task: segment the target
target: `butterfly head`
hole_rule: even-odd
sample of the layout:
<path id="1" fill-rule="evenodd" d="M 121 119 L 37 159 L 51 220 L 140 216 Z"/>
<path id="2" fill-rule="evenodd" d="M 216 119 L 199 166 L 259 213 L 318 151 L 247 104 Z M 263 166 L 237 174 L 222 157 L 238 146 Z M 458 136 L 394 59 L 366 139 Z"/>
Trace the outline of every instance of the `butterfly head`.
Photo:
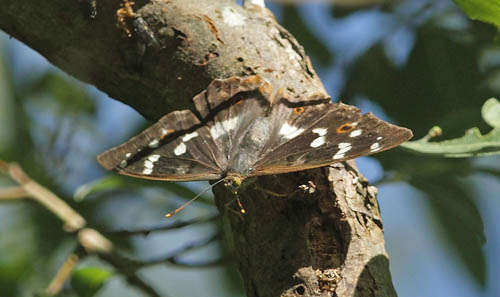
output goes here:
<path id="1" fill-rule="evenodd" d="M 225 187 L 231 191 L 234 195 L 237 195 L 240 188 L 242 184 L 244 179 L 243 177 L 239 175 L 233 174 L 234 175 L 229 175 L 224 179 L 224 183 Z"/>

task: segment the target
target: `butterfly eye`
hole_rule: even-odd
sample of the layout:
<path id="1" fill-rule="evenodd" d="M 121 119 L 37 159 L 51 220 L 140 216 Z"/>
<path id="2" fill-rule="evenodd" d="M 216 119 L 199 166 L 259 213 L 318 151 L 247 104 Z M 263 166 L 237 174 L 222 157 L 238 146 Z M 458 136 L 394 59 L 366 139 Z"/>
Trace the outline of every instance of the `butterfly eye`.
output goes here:
<path id="1" fill-rule="evenodd" d="M 349 132 L 354 128 L 354 125 L 350 123 L 346 123 L 342 125 L 338 128 L 337 129 L 337 133 L 340 134 L 344 133 Z"/>
<path id="2" fill-rule="evenodd" d="M 293 113 L 296 114 L 300 114 L 304 112 L 304 107 L 296 107 L 293 109 Z"/>

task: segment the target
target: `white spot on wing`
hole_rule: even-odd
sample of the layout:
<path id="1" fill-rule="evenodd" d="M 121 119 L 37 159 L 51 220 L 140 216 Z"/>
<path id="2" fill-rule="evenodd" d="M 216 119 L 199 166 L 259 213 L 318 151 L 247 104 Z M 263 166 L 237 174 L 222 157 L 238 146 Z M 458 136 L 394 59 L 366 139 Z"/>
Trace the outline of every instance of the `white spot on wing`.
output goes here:
<path id="1" fill-rule="evenodd" d="M 312 141 L 313 142 L 309 145 L 314 148 L 315 148 L 320 146 L 324 144 L 325 142 L 325 137 L 323 136 L 321 136 Z"/>
<path id="2" fill-rule="evenodd" d="M 317 129 L 313 129 L 312 132 L 318 134 L 319 136 L 323 136 L 326 135 L 327 131 L 327 128 L 315 128 Z"/>
<path id="3" fill-rule="evenodd" d="M 297 130 L 297 128 L 289 125 L 288 123 L 284 123 L 281 128 L 279 133 L 283 135 L 286 135 L 291 133 Z"/>
<path id="4" fill-rule="evenodd" d="M 152 140 L 148 145 L 151 148 L 155 148 L 159 147 L 159 140 L 157 139 Z"/>
<path id="5" fill-rule="evenodd" d="M 352 147 L 350 143 L 339 143 L 338 148 L 339 146 L 339 151 L 337 151 L 337 152 L 333 157 L 334 160 L 341 159 L 345 157 L 345 153 L 352 149 Z"/>
<path id="6" fill-rule="evenodd" d="M 216 139 L 230 131 L 235 129 L 238 122 L 238 117 L 235 117 L 221 122 L 217 122 L 211 127 L 210 132 L 213 138 Z"/>
<path id="7" fill-rule="evenodd" d="M 130 153 L 126 153 L 125 156 L 127 159 L 131 157 L 132 154 Z"/>
<path id="8" fill-rule="evenodd" d="M 376 140 L 380 140 L 384 137 L 380 136 L 376 138 Z"/>
<path id="9" fill-rule="evenodd" d="M 186 152 L 186 148 L 187 148 L 185 144 L 182 141 L 174 150 L 174 154 L 177 156 L 184 154 Z"/>
<path id="10" fill-rule="evenodd" d="M 119 165 L 121 168 L 125 168 L 128 164 L 126 160 L 122 160 Z"/>
<path id="11" fill-rule="evenodd" d="M 285 123 L 281 128 L 279 133 L 288 139 L 292 139 L 296 137 L 301 134 L 304 130 L 305 129 L 298 129 L 297 127 L 291 126 L 287 123 Z"/>
<path id="12" fill-rule="evenodd" d="M 177 168 L 176 169 L 176 173 L 179 174 L 185 174 L 189 172 L 189 168 L 184 166 L 183 168 L 182 166 Z"/>
<path id="13" fill-rule="evenodd" d="M 218 138 L 225 133 L 224 129 L 223 129 L 221 124 L 218 122 L 217 122 L 210 128 L 210 132 L 211 134 L 213 139 L 217 139 Z"/>
<path id="14" fill-rule="evenodd" d="M 352 137 L 356 137 L 361 135 L 362 134 L 362 130 L 361 129 L 357 129 L 357 130 L 352 131 L 349 136 Z"/>
<path id="15" fill-rule="evenodd" d="M 149 169 L 153 169 L 154 165 L 153 162 L 149 161 L 150 160 L 145 160 L 144 163 L 144 167 Z"/>
<path id="16" fill-rule="evenodd" d="M 234 26 L 243 25 L 245 20 L 246 20 L 246 17 L 235 11 L 233 8 L 226 6 L 222 11 L 222 16 L 225 23 L 230 26 Z"/>
<path id="17" fill-rule="evenodd" d="M 344 154 L 338 154 L 338 153 L 334 155 L 333 158 L 335 160 L 344 158 Z"/>
<path id="18" fill-rule="evenodd" d="M 153 171 L 152 169 L 146 168 L 145 168 L 142 173 L 142 174 L 146 175 L 150 175 Z"/>
<path id="19" fill-rule="evenodd" d="M 238 122 L 239 117 L 235 117 L 228 120 L 222 121 L 222 125 L 225 129 L 226 131 L 230 131 L 235 129 Z"/>
<path id="20" fill-rule="evenodd" d="M 184 142 L 188 141 L 198 136 L 198 133 L 196 132 L 192 132 L 194 133 L 189 133 L 185 135 L 184 136 L 182 139 L 183 143 Z"/>
<path id="21" fill-rule="evenodd" d="M 380 150 L 380 146 L 378 142 L 373 143 L 370 147 L 372 153 L 373 152 Z"/>
<path id="22" fill-rule="evenodd" d="M 157 162 L 159 160 L 160 156 L 159 154 L 156 154 L 148 156 L 148 160 L 154 163 L 155 162 Z"/>
<path id="23" fill-rule="evenodd" d="M 347 146 L 349 147 L 345 147 L 339 150 L 336 154 L 344 154 L 353 148 L 351 147 L 353 146 Z"/>

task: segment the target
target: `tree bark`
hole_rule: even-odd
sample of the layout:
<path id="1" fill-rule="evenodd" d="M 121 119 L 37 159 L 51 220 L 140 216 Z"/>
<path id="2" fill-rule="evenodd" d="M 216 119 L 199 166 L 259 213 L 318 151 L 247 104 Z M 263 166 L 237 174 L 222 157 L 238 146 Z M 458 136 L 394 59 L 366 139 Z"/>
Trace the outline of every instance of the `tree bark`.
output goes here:
<path id="1" fill-rule="evenodd" d="M 271 83 L 275 89 L 282 88 L 292 100 L 303 101 L 326 98 L 327 94 L 303 49 L 291 35 L 277 23 L 269 11 L 258 7 L 240 7 L 232 0 L 176 0 L 136 1 L 134 17 L 124 17 L 125 26 L 117 27 L 117 11 L 120 7 L 121 0 L 98 0 L 96 18 L 92 19 L 85 8 L 91 1 L 76 1 L 1 0 L 0 28 L 37 51 L 53 64 L 76 78 L 95 86 L 110 96 L 132 107 L 149 119 L 156 120 L 172 110 L 193 108 L 191 98 L 205 88 L 212 79 L 259 74 Z M 234 197 L 222 185 L 214 188 L 215 200 L 222 214 L 227 242 L 233 250 L 249 297 L 264 296 L 396 296 L 390 276 L 375 188 L 369 185 L 356 169 L 353 161 L 324 168 L 277 176 L 261 177 L 240 196 L 248 213 L 242 217 L 228 211 L 224 205 Z M 133 19 L 139 16 L 146 22 L 152 34 L 141 34 L 133 30 Z M 124 29 L 129 28 L 132 36 L 128 38 Z"/>

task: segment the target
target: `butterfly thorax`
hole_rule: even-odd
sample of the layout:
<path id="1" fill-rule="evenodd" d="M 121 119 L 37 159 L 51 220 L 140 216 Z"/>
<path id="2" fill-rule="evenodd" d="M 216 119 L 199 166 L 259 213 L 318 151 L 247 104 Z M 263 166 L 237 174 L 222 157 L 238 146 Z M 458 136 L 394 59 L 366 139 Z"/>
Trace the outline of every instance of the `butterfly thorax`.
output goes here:
<path id="1" fill-rule="evenodd" d="M 261 156 L 266 143 L 268 143 L 270 136 L 271 124 L 268 117 L 261 117 L 248 124 L 242 132 L 240 129 L 239 134 L 232 139 L 233 143 L 226 153 L 229 155 L 228 166 L 227 171 L 231 173 L 237 173 L 241 176 L 250 174 L 253 169 L 253 166 Z"/>

